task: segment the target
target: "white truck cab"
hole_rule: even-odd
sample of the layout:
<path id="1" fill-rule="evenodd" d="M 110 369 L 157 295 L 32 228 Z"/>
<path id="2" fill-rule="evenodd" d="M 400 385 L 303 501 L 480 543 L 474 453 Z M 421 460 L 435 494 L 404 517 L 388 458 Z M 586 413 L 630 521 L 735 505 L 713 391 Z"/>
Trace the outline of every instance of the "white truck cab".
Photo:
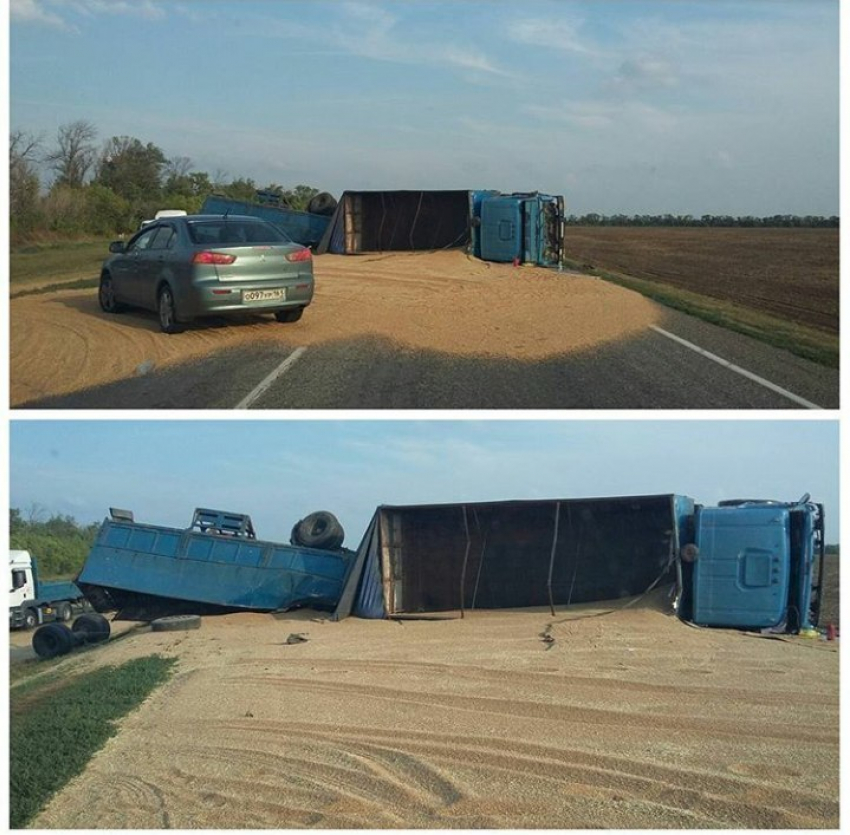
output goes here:
<path id="1" fill-rule="evenodd" d="M 24 550 L 10 550 L 10 559 L 11 580 L 9 593 L 10 595 L 10 607 L 20 607 L 27 600 L 31 600 L 36 596 L 34 579 L 32 569 L 32 559 L 30 553 Z"/>

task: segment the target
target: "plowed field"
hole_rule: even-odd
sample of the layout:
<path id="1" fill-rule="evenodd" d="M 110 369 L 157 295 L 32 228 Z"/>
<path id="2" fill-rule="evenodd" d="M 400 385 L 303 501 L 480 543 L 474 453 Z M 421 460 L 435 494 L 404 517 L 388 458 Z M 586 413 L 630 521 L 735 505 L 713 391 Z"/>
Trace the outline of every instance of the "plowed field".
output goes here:
<path id="1" fill-rule="evenodd" d="M 571 260 L 598 268 L 658 282 L 715 298 L 729 301 L 797 323 L 837 334 L 839 319 L 839 229 L 779 228 L 651 228 L 629 227 L 568 227 L 565 236 L 566 253 Z"/>
<path id="2" fill-rule="evenodd" d="M 676 828 L 838 828 L 839 816 L 839 664 L 836 644 L 801 638 L 778 640 L 735 632 L 688 627 L 663 609 L 659 599 L 604 615 L 605 606 L 575 607 L 552 618 L 548 611 L 471 612 L 462 620 L 390 622 L 349 619 L 335 624 L 307 612 L 274 616 L 249 614 L 205 618 L 200 631 L 154 634 L 147 628 L 92 652 L 69 657 L 61 665 L 107 664 L 157 652 L 178 657 L 178 674 L 121 724 L 121 730 L 31 824 L 36 828 L 394 828 Z M 291 632 L 306 633 L 307 643 L 286 643 Z"/>

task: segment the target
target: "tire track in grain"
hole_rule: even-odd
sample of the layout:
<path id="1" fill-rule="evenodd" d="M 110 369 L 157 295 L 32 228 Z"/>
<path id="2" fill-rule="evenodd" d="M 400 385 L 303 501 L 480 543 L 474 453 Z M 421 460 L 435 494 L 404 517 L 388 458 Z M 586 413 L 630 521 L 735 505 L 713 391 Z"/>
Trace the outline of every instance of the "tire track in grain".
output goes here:
<path id="1" fill-rule="evenodd" d="M 439 773 L 433 765 L 425 766 L 425 761 L 472 767 L 485 772 L 505 772 L 521 777 L 552 782 L 568 792 L 573 784 L 614 795 L 622 795 L 686 811 L 712 824 L 733 822 L 742 826 L 752 825 L 788 828 L 818 826 L 820 821 L 838 820 L 838 804 L 805 792 L 771 787 L 748 780 L 707 773 L 696 769 L 689 771 L 615 757 L 511 741 L 482 739 L 475 737 L 410 732 L 390 733 L 377 728 L 367 734 L 361 729 L 322 728 L 312 724 L 278 726 L 265 723 L 258 731 L 262 736 L 283 735 L 307 745 L 341 745 L 345 751 L 394 758 L 403 753 L 422 770 Z M 462 801 L 463 793 L 441 796 L 450 805 Z"/>
<path id="2" fill-rule="evenodd" d="M 498 670 L 480 666 L 443 664 L 422 662 L 388 661 L 373 660 L 359 661 L 353 659 L 342 664 L 337 660 L 329 661 L 291 658 L 286 660 L 289 668 L 300 667 L 321 668 L 323 675 L 353 671 L 372 673 L 398 672 L 404 676 L 420 672 L 451 676 L 455 680 L 483 681 L 501 683 L 513 682 L 517 685 L 531 686 L 540 693 L 546 693 L 545 687 L 563 695 L 565 684 L 571 691 L 583 688 L 598 692 L 600 677 L 576 675 L 568 671 L 554 669 L 548 672 Z M 839 708 L 839 697 L 825 698 L 801 688 L 782 688 L 775 686 L 769 691 L 756 688 L 729 687 L 724 683 L 713 685 L 680 683 L 674 686 L 632 680 L 610 675 L 603 680 L 614 692 L 643 694 L 659 698 L 671 697 L 677 704 L 691 698 L 699 705 L 704 698 L 719 695 L 758 707 L 769 705 L 786 706 L 791 697 L 795 704 Z M 268 658 L 269 663 L 278 663 L 278 658 Z M 233 679 L 238 683 L 242 674 Z M 236 659 L 234 666 L 241 663 Z M 255 662 L 245 662 L 253 666 Z"/>
<path id="3" fill-rule="evenodd" d="M 315 693 L 339 694 L 349 699 L 356 695 L 372 700 L 380 700 L 398 705 L 406 703 L 423 707 L 435 707 L 513 717 L 554 720 L 571 724 L 620 725 L 632 726 L 639 722 L 646 730 L 661 731 L 673 731 L 714 737 L 719 736 L 766 738 L 790 741 L 799 739 L 803 734 L 809 742 L 830 745 L 836 745 L 835 734 L 823 732 L 819 725 L 798 724 L 792 727 L 738 719 L 727 723 L 722 717 L 707 719 L 697 716 L 680 717 L 587 707 L 582 705 L 555 704 L 484 696 L 468 696 L 433 692 L 425 693 L 384 686 L 299 679 L 282 676 L 248 676 L 246 680 L 257 684 L 270 682 L 276 685 Z"/>

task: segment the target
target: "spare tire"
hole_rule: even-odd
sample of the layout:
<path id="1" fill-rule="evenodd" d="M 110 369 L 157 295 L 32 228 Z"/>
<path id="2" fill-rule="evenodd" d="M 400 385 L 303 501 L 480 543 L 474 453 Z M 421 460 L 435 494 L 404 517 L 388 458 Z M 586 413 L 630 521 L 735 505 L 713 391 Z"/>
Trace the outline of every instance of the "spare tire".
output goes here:
<path id="1" fill-rule="evenodd" d="M 344 529 L 338 520 L 332 513 L 325 511 L 319 511 L 310 514 L 302 519 L 293 527 L 290 540 L 291 544 L 306 547 L 329 550 L 336 550 L 340 548 L 344 540 Z"/>
<path id="2" fill-rule="evenodd" d="M 74 622 L 71 628 L 72 632 L 86 644 L 103 642 L 109 639 L 111 632 L 110 622 L 102 615 L 96 613 L 80 615 Z"/>
<path id="3" fill-rule="evenodd" d="M 75 639 L 70 629 L 63 623 L 50 623 L 39 628 L 33 636 L 32 645 L 35 652 L 41 659 L 49 659 L 69 653 L 75 644 Z"/>
<path id="4" fill-rule="evenodd" d="M 161 617 L 151 621 L 151 628 L 153 632 L 170 631 L 181 631 L 199 629 L 201 625 L 201 617 L 193 614 L 185 614 Z"/>
<path id="5" fill-rule="evenodd" d="M 309 213 L 328 216 L 332 215 L 336 209 L 337 205 L 337 200 L 329 193 L 325 192 L 321 192 L 312 197 L 308 204 L 307 209 Z"/>

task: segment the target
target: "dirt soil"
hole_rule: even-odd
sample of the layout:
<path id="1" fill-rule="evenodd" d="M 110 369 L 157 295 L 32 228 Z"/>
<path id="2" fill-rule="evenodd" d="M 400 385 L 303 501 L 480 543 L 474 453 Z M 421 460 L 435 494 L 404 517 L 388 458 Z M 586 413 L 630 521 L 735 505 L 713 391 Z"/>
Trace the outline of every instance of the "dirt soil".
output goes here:
<path id="1" fill-rule="evenodd" d="M 120 732 L 32 823 L 35 828 L 396 828 L 837 828 L 839 824 L 839 669 L 837 643 L 795 637 L 779 638 L 690 627 L 663 610 L 660 599 L 604 615 L 604 605 L 573 607 L 552 618 L 548 611 L 469 612 L 465 619 L 396 622 L 349 619 L 335 624 L 314 613 L 207 617 L 198 631 L 153 634 L 148 627 L 62 664 L 112 664 L 155 652 L 179 658 L 177 675 L 121 723 Z M 307 642 L 287 644 L 291 633 L 304 633 Z"/>
<path id="2" fill-rule="evenodd" d="M 827 228 L 684 228 L 662 227 L 566 227 L 565 246 L 568 257 L 580 263 L 653 281 L 733 303 L 837 335 L 839 323 L 839 229 Z"/>
<path id="3" fill-rule="evenodd" d="M 99 310 L 96 289 L 57 291 L 10 300 L 11 404 L 79 391 L 199 357 L 215 350 L 268 340 L 303 346 L 369 336 L 387 338 L 406 347 L 455 354 L 536 359 L 585 349 L 631 336 L 658 320 L 658 308 L 640 295 L 593 278 L 533 267 L 487 264 L 456 250 L 431 253 L 412 253 L 355 257 L 326 255 L 315 258 L 316 297 L 299 323 L 279 326 L 270 316 L 251 316 L 196 325 L 177 337 L 160 333 L 155 314 L 136 311 L 110 317 Z"/>

